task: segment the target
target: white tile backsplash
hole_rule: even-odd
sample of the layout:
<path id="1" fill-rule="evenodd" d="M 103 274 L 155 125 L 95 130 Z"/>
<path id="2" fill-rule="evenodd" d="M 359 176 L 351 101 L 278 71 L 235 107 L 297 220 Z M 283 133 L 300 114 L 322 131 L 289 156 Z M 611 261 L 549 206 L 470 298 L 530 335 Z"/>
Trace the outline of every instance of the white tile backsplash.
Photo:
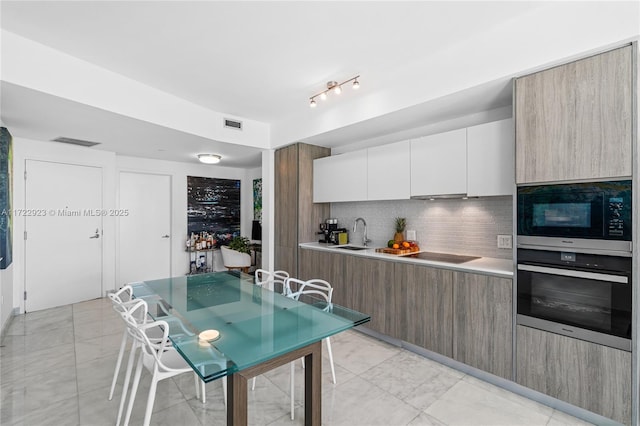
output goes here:
<path id="1" fill-rule="evenodd" d="M 362 224 L 358 225 L 357 233 L 353 234 L 353 222 L 358 217 L 363 217 L 367 223 L 368 238 L 373 241 L 369 245 L 373 247 L 385 246 L 388 240 L 393 238 L 395 232 L 394 221 L 395 217 L 405 217 L 407 221 L 407 229 L 415 230 L 421 249 L 426 250 L 508 259 L 512 259 L 512 249 L 497 249 L 497 234 L 513 234 L 512 197 L 490 197 L 464 200 L 460 199 L 380 201 L 337 203 L 331 204 L 331 217 L 338 219 L 339 226 L 347 228 L 349 232 L 349 242 L 356 244 L 362 243 Z"/>

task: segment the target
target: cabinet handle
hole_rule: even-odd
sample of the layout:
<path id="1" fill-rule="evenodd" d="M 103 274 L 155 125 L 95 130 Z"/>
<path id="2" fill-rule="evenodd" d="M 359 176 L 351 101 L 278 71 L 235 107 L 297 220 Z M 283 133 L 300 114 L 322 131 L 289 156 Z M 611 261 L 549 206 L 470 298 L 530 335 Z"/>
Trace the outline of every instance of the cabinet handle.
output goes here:
<path id="1" fill-rule="evenodd" d="M 167 234 L 166 234 L 161 237 L 162 238 L 169 238 L 171 237 Z"/>

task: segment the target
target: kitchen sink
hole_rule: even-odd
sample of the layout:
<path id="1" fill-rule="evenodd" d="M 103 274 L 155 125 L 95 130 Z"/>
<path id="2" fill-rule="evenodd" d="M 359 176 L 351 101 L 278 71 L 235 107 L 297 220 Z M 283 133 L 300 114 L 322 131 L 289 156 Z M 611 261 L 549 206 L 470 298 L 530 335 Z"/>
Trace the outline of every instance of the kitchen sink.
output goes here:
<path id="1" fill-rule="evenodd" d="M 345 246 L 338 246 L 334 248 L 349 250 L 357 251 L 361 250 L 365 250 L 369 248 L 370 247 L 356 246 L 347 245 Z"/>

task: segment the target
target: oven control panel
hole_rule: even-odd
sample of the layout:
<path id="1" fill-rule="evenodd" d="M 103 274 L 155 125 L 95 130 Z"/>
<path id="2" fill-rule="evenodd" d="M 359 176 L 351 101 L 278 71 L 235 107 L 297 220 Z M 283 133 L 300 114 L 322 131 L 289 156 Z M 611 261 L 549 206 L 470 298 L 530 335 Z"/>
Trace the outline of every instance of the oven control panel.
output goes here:
<path id="1" fill-rule="evenodd" d="M 609 198 L 608 209 L 608 232 L 609 236 L 617 236 L 621 237 L 624 236 L 624 218 L 623 220 L 624 199 L 616 197 L 617 198 Z"/>

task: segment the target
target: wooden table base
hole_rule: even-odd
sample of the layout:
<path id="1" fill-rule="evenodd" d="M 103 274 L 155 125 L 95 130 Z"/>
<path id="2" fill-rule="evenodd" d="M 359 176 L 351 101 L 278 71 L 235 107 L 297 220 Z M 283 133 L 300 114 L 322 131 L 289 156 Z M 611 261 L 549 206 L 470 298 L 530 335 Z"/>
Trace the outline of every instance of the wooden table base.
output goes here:
<path id="1" fill-rule="evenodd" d="M 248 368 L 228 376 L 227 411 L 227 426 L 246 426 L 248 422 L 247 400 L 248 380 L 254 377 L 303 357 L 305 358 L 305 426 L 321 426 L 321 376 L 322 354 L 322 341 L 317 342 L 267 361 L 253 367 Z"/>

